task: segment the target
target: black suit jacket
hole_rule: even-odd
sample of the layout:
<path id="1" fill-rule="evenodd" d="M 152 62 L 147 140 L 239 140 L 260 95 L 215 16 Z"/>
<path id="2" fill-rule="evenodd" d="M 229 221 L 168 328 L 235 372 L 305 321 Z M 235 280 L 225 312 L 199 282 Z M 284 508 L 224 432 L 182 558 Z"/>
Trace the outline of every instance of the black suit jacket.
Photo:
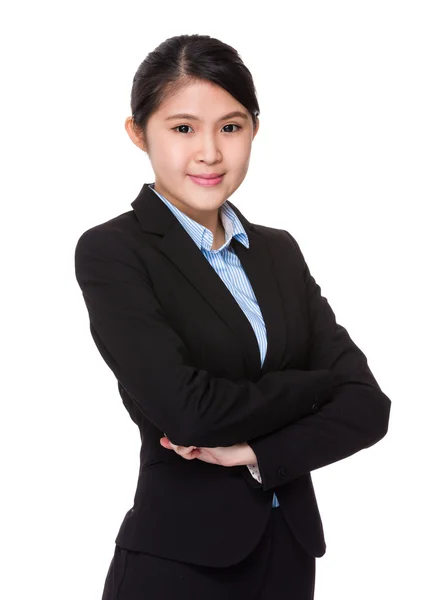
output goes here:
<path id="1" fill-rule="evenodd" d="M 250 223 L 231 202 L 251 241 L 248 250 L 233 238 L 232 244 L 252 285 L 266 323 L 268 347 L 262 369 L 258 344 L 252 327 L 233 296 L 174 215 L 145 183 L 129 211 L 82 233 L 75 248 L 75 271 L 89 314 L 91 334 L 100 353 L 116 377 L 122 401 L 141 433 L 139 476 L 131 510 L 126 513 L 115 541 L 122 547 L 188 562 L 219 567 L 235 564 L 248 555 L 260 539 L 272 509 L 272 496 L 275 491 L 287 521 L 304 548 L 313 556 L 322 556 L 327 548 L 310 472 L 373 445 L 387 433 L 391 401 L 381 390 L 369 368 L 366 357 L 339 323 L 309 270 L 297 242 L 287 231 Z M 247 441 L 256 453 L 263 482 L 258 484 L 245 466 L 225 467 L 183 458 L 158 443 L 164 432 L 174 444 L 206 447 L 227 446 Z"/>

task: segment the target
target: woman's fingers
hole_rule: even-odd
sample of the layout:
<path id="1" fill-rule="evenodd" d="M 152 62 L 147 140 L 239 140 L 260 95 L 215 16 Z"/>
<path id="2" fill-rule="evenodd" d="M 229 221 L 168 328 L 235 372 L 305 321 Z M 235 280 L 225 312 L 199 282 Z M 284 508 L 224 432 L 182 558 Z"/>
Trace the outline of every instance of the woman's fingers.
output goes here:
<path id="1" fill-rule="evenodd" d="M 182 457 L 189 460 L 199 457 L 200 451 L 197 447 L 193 446 L 186 447 L 178 445 L 173 444 L 166 436 L 160 439 L 161 445 L 168 449 L 172 449 L 173 450 Z"/>
<path id="2" fill-rule="evenodd" d="M 175 446 L 175 449 L 179 454 L 184 455 L 190 454 L 196 447 L 194 446 L 185 447 L 183 446 Z"/>

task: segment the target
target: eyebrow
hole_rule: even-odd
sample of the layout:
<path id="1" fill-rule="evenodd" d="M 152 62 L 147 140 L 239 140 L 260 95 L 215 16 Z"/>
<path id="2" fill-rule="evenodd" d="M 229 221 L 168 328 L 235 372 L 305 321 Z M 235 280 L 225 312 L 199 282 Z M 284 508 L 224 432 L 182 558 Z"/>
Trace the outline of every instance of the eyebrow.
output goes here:
<path id="1" fill-rule="evenodd" d="M 196 121 L 201 120 L 197 116 L 185 113 L 177 113 L 166 118 L 165 120 L 180 119 L 184 119 Z M 236 117 L 240 117 L 246 120 L 248 119 L 247 114 L 240 111 L 236 110 L 225 115 L 217 120 L 217 122 L 229 119 Z"/>

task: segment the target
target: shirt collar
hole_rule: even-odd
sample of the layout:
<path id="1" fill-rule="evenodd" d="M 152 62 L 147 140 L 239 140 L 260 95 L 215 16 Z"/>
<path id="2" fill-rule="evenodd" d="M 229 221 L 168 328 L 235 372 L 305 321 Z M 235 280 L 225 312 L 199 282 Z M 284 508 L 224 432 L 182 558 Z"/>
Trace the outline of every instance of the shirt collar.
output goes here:
<path id="1" fill-rule="evenodd" d="M 213 242 L 213 235 L 210 230 L 189 217 L 169 201 L 161 194 L 155 190 L 154 184 L 149 184 L 148 187 L 153 190 L 158 197 L 163 201 L 176 217 L 192 238 L 199 249 L 213 252 L 218 252 L 229 246 L 233 236 L 247 248 L 249 247 L 249 239 L 245 230 L 235 212 L 226 201 L 221 206 L 219 212 L 225 232 L 225 242 L 221 248 L 210 250 Z"/>

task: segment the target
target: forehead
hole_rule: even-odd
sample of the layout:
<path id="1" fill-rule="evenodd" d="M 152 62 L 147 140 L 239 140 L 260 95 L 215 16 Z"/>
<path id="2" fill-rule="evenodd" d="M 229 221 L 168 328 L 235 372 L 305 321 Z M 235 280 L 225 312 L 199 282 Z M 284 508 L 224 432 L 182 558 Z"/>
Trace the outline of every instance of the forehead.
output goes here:
<path id="1" fill-rule="evenodd" d="M 185 85 L 176 92 L 167 95 L 162 102 L 157 112 L 157 116 L 163 119 L 177 113 L 188 113 L 196 116 L 200 119 L 218 119 L 227 112 L 236 111 L 240 111 L 248 115 L 246 108 L 224 89 L 208 81 L 199 80 Z"/>

